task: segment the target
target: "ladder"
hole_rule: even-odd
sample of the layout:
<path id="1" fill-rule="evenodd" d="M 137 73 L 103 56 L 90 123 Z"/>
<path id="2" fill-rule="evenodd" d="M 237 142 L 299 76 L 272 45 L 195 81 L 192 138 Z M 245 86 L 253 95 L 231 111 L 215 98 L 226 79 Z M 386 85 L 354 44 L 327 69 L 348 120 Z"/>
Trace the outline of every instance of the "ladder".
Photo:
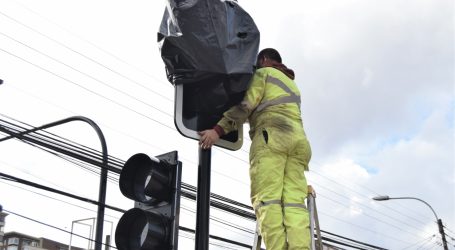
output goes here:
<path id="1" fill-rule="evenodd" d="M 315 197 L 316 199 L 316 194 L 314 190 L 310 184 L 308 187 L 307 206 L 310 218 L 310 222 L 311 242 L 311 250 L 322 250 L 322 243 L 319 224 L 317 211 Z M 259 232 L 259 225 L 260 224 L 256 223 L 256 228 L 252 250 L 261 250 L 261 246 L 262 238 Z"/>

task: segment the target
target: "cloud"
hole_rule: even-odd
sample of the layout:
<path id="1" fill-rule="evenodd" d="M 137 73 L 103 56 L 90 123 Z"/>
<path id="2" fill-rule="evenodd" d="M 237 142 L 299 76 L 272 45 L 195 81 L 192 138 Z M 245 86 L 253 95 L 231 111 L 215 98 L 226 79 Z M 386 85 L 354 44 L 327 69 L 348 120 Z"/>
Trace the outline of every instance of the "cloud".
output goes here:
<path id="1" fill-rule="evenodd" d="M 283 28 L 277 37 L 287 38 L 276 41 L 277 46 L 284 51 L 284 59 L 289 58 L 285 63 L 296 71 L 297 81 L 300 85 L 303 99 L 302 110 L 308 136 L 312 139 L 315 154 L 331 153 L 351 142 L 362 142 L 370 145 L 378 139 L 415 130 L 419 118 L 413 111 L 413 105 L 426 104 L 426 99 L 453 92 L 453 51 L 453 23 L 449 2 L 437 1 L 430 4 L 426 1 L 415 1 L 411 6 L 400 0 L 394 4 L 371 4 L 371 2 L 353 1 L 338 3 L 332 1 L 329 5 L 317 5 L 307 4 L 300 15 L 291 15 L 281 22 Z"/>

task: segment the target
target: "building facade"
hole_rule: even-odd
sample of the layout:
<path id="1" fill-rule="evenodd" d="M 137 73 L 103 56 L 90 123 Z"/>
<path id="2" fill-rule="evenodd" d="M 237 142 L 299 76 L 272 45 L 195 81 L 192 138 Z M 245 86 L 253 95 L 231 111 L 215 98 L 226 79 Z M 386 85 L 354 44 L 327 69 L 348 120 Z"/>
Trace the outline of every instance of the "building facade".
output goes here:
<path id="1" fill-rule="evenodd" d="M 4 212 L 1 211 L 1 208 L 0 211 L 0 249 L 2 249 L 3 245 L 4 231 L 5 223 L 5 219 L 8 214 Z"/>
<path id="2" fill-rule="evenodd" d="M 68 250 L 69 246 L 65 244 L 45 238 L 39 238 L 20 233 L 16 232 L 8 232 L 3 234 L 3 244 L 0 248 L 0 250 Z M 83 250 L 82 248 L 76 247 L 71 247 L 72 250 Z"/>

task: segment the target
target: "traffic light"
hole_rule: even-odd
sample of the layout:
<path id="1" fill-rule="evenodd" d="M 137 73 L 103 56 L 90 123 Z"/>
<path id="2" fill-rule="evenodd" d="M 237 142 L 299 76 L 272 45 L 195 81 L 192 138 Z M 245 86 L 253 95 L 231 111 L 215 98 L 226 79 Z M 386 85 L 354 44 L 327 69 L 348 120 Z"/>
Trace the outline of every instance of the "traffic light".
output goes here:
<path id="1" fill-rule="evenodd" d="M 241 102 L 247 90 L 254 71 L 259 45 L 260 33 L 251 16 L 235 1 L 191 0 L 168 0 L 158 34 L 158 41 L 168 80 L 175 86 L 175 108 L 174 121 L 177 129 L 182 135 L 197 140 L 201 139 L 197 132 L 213 128 L 222 117 L 225 111 Z M 243 143 L 243 127 L 239 126 L 238 131 L 233 131 L 221 137 L 215 145 L 231 150 L 239 150 Z"/>
<path id="2" fill-rule="evenodd" d="M 178 237 L 181 185 L 181 176 L 182 164 L 178 159 L 177 151 L 173 151 L 162 155 L 157 156 L 155 160 L 142 153 L 136 154 L 129 158 L 124 165 L 121 172 L 119 184 L 122 194 L 135 201 L 135 206 L 123 214 L 116 227 L 115 240 L 118 250 L 178 250 Z"/>

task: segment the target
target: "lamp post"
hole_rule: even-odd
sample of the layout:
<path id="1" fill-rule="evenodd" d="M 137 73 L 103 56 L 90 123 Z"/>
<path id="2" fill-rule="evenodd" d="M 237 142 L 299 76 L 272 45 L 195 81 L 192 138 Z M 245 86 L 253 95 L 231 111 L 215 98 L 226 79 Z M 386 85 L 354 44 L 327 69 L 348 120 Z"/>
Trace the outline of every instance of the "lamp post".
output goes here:
<path id="1" fill-rule="evenodd" d="M 72 116 L 64 119 L 43 125 L 42 126 L 16 133 L 16 132 L 6 130 L 2 130 L 0 125 L 0 130 L 11 135 L 1 138 L 0 137 L 0 142 L 15 138 L 26 141 L 30 141 L 30 139 L 24 136 L 33 132 L 56 126 L 70 122 L 79 120 L 87 123 L 92 126 L 95 130 L 100 140 L 102 149 L 102 166 L 100 176 L 99 197 L 98 201 L 97 222 L 95 236 L 95 250 L 102 250 L 102 242 L 104 217 L 106 204 L 105 205 L 107 188 L 108 166 L 108 160 L 107 145 L 103 134 L 100 128 L 95 122 L 88 118 L 81 116 Z M 50 148 L 57 151 L 62 149 L 54 146 Z M 47 147 L 48 145 L 42 143 L 34 142 L 35 143 L 43 145 Z"/>
<path id="2" fill-rule="evenodd" d="M 444 250 L 448 250 L 447 242 L 446 240 L 443 226 L 442 221 L 443 220 L 439 219 L 434 210 L 427 202 L 418 198 L 412 197 L 390 197 L 386 195 L 384 196 L 379 196 L 373 197 L 373 200 L 380 201 L 382 201 L 394 199 L 412 199 L 420 201 L 427 205 L 432 211 L 436 218 L 439 230 L 440 233 L 442 238 Z"/>

